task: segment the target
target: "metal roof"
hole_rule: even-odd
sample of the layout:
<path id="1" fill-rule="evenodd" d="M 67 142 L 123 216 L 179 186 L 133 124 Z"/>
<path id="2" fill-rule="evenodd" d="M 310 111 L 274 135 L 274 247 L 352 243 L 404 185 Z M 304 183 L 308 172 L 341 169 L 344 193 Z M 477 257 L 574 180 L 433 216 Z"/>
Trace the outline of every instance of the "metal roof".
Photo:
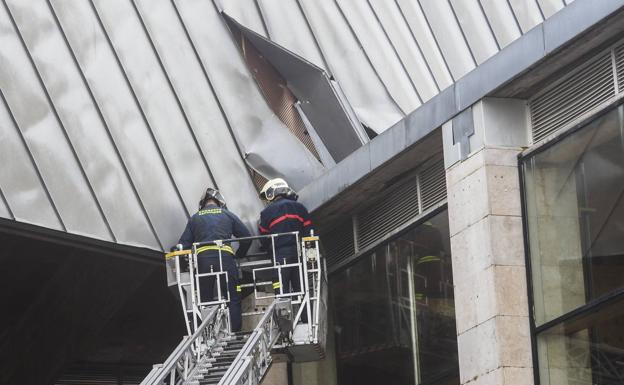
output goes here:
<path id="1" fill-rule="evenodd" d="M 226 196 L 229 206 L 253 228 L 261 206 L 247 167 L 269 176 L 285 176 L 298 189 L 322 174 L 324 167 L 270 110 L 214 2 L 205 0 L 3 0 L 0 9 L 0 217 L 116 243 L 162 249 L 174 243 L 206 186 L 217 186 Z M 357 0 L 226 0 L 220 4 L 230 17 L 325 70 L 339 83 L 358 120 L 379 134 L 564 5 L 563 0 L 420 0 Z"/>
<path id="2" fill-rule="evenodd" d="M 219 4 L 225 13 L 246 27 L 284 47 L 327 71 L 338 81 L 361 122 L 379 134 L 462 77 L 528 31 L 567 5 L 572 0 L 312 0 L 219 0 Z"/>

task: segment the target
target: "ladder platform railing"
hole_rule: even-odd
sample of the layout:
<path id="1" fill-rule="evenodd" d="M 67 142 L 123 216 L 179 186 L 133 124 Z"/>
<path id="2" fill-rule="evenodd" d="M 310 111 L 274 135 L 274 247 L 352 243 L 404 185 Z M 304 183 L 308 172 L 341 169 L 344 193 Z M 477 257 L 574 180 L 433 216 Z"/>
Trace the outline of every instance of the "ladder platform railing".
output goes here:
<path id="1" fill-rule="evenodd" d="M 190 250 L 179 249 L 166 255 L 166 267 L 169 286 L 177 286 L 189 336 L 185 337 L 164 364 L 155 366 L 141 385 L 193 385 L 203 383 L 226 385 L 242 384 L 259 385 L 272 361 L 271 352 L 277 350 L 288 353 L 293 361 L 317 360 L 323 357 L 327 324 L 326 319 L 327 298 L 325 266 L 319 251 L 319 238 L 313 235 L 301 238 L 298 232 L 292 232 L 195 243 Z M 257 255 L 240 263 L 238 267 L 252 272 L 252 282 L 240 282 L 240 288 L 252 288 L 256 300 L 273 299 L 272 303 L 262 312 L 244 313 L 244 316 L 262 316 L 243 344 L 230 329 L 228 307 L 230 294 L 219 291 L 223 279 L 227 285 L 229 278 L 223 268 L 223 250 L 233 251 L 233 243 L 257 240 L 264 239 L 271 245 L 270 259 Z M 280 260 L 275 251 L 275 240 L 283 236 L 294 237 L 297 244 L 297 262 Z M 205 246 L 216 246 L 213 250 L 218 250 L 219 266 L 207 273 L 198 271 L 198 249 Z M 301 289 L 295 293 L 285 288 L 281 273 L 284 269 L 296 269 Z M 217 298 L 201 299 L 200 294 L 201 277 L 213 277 L 217 287 Z M 275 283 L 276 276 L 279 282 L 273 295 L 258 289 Z"/>

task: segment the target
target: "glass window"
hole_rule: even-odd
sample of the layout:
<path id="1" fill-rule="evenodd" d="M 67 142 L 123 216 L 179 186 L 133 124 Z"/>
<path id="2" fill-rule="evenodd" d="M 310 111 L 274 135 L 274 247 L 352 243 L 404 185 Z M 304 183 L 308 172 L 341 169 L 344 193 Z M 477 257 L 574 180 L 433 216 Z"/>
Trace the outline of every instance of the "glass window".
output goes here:
<path id="1" fill-rule="evenodd" d="M 335 315 L 336 347 L 339 384 L 356 383 L 361 385 L 372 384 L 459 384 L 451 260 L 447 212 L 442 212 L 427 222 L 408 231 L 401 236 L 378 248 L 349 267 L 330 277 L 330 289 Z"/>
<path id="2" fill-rule="evenodd" d="M 524 160 L 524 181 L 531 267 L 531 282 L 534 300 L 534 318 L 540 381 L 541 385 L 573 384 L 578 385 L 611 385 L 624 384 L 624 107 L 620 106 L 601 116 L 586 126 Z"/>
<path id="3" fill-rule="evenodd" d="M 603 308 L 598 313 L 590 312 L 557 325 L 543 332 L 538 335 L 538 352 L 540 371 L 541 385 L 575 384 L 582 385 L 619 385 L 624 384 L 624 304 L 621 300 Z"/>
<path id="4" fill-rule="evenodd" d="M 586 127 L 524 161 L 526 203 L 531 261 L 535 319 L 537 325 L 543 324 L 624 286 L 624 143 L 623 108 L 621 106 L 600 117 Z"/>

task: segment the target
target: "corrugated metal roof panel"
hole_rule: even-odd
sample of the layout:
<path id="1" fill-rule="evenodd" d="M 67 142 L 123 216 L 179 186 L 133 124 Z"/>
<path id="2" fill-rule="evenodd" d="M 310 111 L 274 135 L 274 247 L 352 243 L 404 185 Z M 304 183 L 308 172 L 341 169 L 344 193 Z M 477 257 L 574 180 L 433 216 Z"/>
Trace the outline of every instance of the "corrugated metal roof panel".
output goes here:
<path id="1" fill-rule="evenodd" d="M 212 184 L 222 189 L 231 206 L 251 228 L 261 207 L 247 166 L 268 177 L 286 176 L 296 189 L 308 183 L 324 170 L 321 164 L 268 107 L 213 1 L 119 0 L 70 1 L 6 0 L 0 7 L 0 85 L 3 95 L 0 113 L 2 155 L 10 153 L 11 169 L 1 169 L 2 217 L 14 215 L 17 220 L 120 243 L 163 249 L 175 242 L 204 188 Z M 512 39 L 520 35 L 501 28 L 513 15 L 523 33 L 543 20 L 540 10 L 547 16 L 562 7 L 549 0 L 539 0 L 542 8 L 520 0 L 480 7 L 478 1 L 456 4 L 462 14 L 445 2 L 431 0 L 382 2 L 373 0 L 356 5 L 345 2 L 306 0 L 239 0 L 224 2 L 225 11 L 242 23 L 324 69 L 339 83 L 357 118 L 379 134 L 417 106 L 451 84 L 478 63 L 495 53 L 491 42 Z M 505 22 L 497 23 L 498 15 L 505 15 Z M 606 90 L 599 87 L 591 91 L 600 94 Z"/>

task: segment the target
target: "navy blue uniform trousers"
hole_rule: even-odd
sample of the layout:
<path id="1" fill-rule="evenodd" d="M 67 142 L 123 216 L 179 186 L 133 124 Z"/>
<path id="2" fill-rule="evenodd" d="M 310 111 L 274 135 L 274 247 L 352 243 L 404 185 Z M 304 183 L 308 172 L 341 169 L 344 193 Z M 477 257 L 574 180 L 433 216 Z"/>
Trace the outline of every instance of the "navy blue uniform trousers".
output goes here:
<path id="1" fill-rule="evenodd" d="M 228 280 L 227 284 L 224 276 L 220 277 L 221 289 L 221 294 L 225 299 L 227 291 L 230 296 L 229 310 L 231 326 L 231 330 L 234 332 L 240 331 L 242 327 L 242 314 L 240 293 L 238 290 L 238 271 L 233 256 L 227 252 L 222 252 L 223 271 L 227 271 Z M 211 271 L 211 266 L 213 272 L 221 271 L 219 261 L 218 252 L 211 251 L 203 252 L 198 255 L 198 271 L 201 273 L 207 273 Z M 216 278 L 212 276 L 200 278 L 200 300 L 203 302 L 217 300 Z"/>

